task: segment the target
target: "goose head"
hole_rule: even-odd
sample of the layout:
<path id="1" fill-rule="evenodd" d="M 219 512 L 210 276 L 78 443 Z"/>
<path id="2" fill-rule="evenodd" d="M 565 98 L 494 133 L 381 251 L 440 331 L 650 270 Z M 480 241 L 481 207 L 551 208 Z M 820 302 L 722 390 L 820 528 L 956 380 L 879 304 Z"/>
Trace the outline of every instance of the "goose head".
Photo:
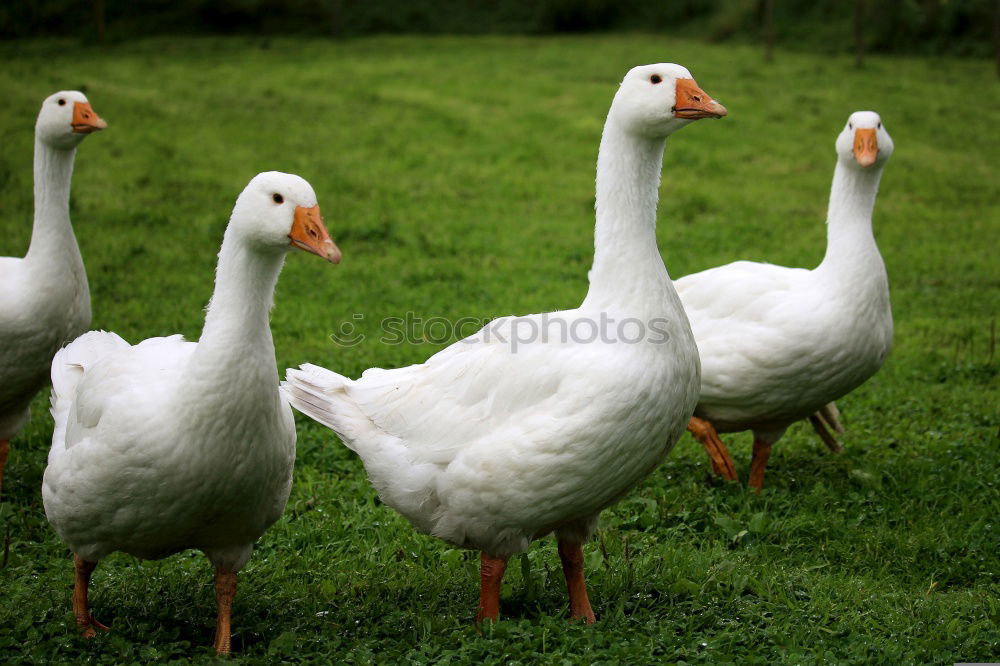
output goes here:
<path id="1" fill-rule="evenodd" d="M 43 103 L 36 122 L 36 137 L 52 147 L 64 149 L 71 149 L 76 147 L 86 135 L 106 128 L 107 124 L 92 108 L 86 96 L 78 91 L 60 91 L 46 98 Z"/>
<path id="2" fill-rule="evenodd" d="M 873 167 L 883 167 L 893 152 L 893 143 L 878 114 L 871 111 L 859 111 L 851 114 L 843 130 L 837 138 L 836 145 L 839 161 L 855 168 L 866 169 Z"/>
<path id="3" fill-rule="evenodd" d="M 307 181 L 296 175 L 272 171 L 259 174 L 252 179 L 238 198 L 230 222 L 230 228 L 237 232 L 254 248 L 266 252 L 283 252 L 296 248 L 315 254 L 335 264 L 341 260 L 341 252 L 331 239 L 323 222 L 315 193 Z"/>
<path id="4" fill-rule="evenodd" d="M 727 115 L 727 110 L 699 87 L 688 70 L 684 67 L 673 63 L 661 63 L 634 67 L 624 77 L 612 104 L 612 112 L 625 129 L 631 133 L 650 138 L 663 138 L 695 120 L 703 118 L 720 118 Z"/>

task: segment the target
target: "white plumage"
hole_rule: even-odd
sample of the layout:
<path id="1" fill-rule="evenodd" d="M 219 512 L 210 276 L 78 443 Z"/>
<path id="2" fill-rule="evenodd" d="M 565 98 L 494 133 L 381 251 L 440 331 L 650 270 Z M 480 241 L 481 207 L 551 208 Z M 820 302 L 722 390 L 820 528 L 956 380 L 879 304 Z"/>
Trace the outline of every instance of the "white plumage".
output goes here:
<path id="1" fill-rule="evenodd" d="M 52 355 L 64 344 L 87 330 L 91 319 L 90 299 L 85 269 L 69 218 L 69 196 L 76 148 L 87 134 L 106 127 L 81 92 L 61 91 L 44 100 L 36 122 L 34 156 L 34 183 L 35 205 L 32 238 L 25 258 L 0 257 L 0 489 L 9 447 L 8 441 L 27 423 L 30 402 L 47 381 Z"/>
<path id="2" fill-rule="evenodd" d="M 421 530 L 458 546 L 482 550 L 498 557 L 524 551 L 533 539 L 556 528 L 574 530 L 588 538 L 598 514 L 658 464 L 682 432 L 693 406 L 690 396 L 696 388 L 697 356 L 683 322 L 672 321 L 672 341 L 664 346 L 572 343 L 527 344 L 511 353 L 510 329 L 535 317 L 512 317 L 490 329 L 494 339 L 487 342 L 482 332 L 443 350 L 423 364 L 392 370 L 369 369 L 357 382 L 310 364 L 288 372 L 293 404 L 337 432 L 363 459 L 371 481 L 385 502 L 400 511 Z M 549 339 L 558 341 L 563 327 L 555 322 L 597 321 L 602 311 L 581 309 L 550 314 Z M 653 391 L 663 383 L 671 387 L 666 392 Z"/>
<path id="3" fill-rule="evenodd" d="M 296 437 L 291 410 L 280 394 L 268 317 L 273 291 L 287 251 L 293 242 L 335 261 L 340 257 L 322 225 L 313 189 L 298 176 L 270 172 L 256 176 L 238 198 L 219 256 L 216 284 L 199 343 L 187 342 L 179 335 L 149 339 L 133 346 L 112 332 L 87 332 L 56 355 L 52 364 L 54 435 L 42 489 L 47 519 L 77 557 L 77 590 L 83 589 L 83 600 L 73 597 L 77 620 L 86 635 L 101 627 L 86 611 L 86 578 L 99 560 L 113 551 L 123 551 L 141 558 L 157 559 L 191 547 L 203 550 L 216 568 L 217 593 L 221 590 L 217 650 L 229 651 L 228 606 L 235 591 L 235 576 L 251 554 L 253 543 L 282 513 L 290 488 Z"/>
<path id="4" fill-rule="evenodd" d="M 828 405 L 860 385 L 879 369 L 890 351 L 893 330 L 886 270 L 872 234 L 871 217 L 882 171 L 894 147 L 877 113 L 855 112 L 836 141 L 838 158 L 830 197 L 827 252 L 821 264 L 812 270 L 741 261 L 680 278 L 675 285 L 692 325 L 702 361 L 701 395 L 692 429 L 710 451 L 724 449 L 714 432 L 753 430 L 755 438 L 751 485 L 760 488 L 770 447 L 791 423 L 819 412 L 836 425 L 836 407 Z"/>
<path id="5" fill-rule="evenodd" d="M 143 559 L 158 559 L 190 547 L 204 550 L 216 568 L 237 572 L 250 556 L 253 542 L 280 516 L 289 490 L 296 435 L 288 405 L 278 398 L 276 370 L 265 354 L 246 352 L 247 369 L 226 371 L 211 359 L 197 358 L 198 343 L 186 342 L 180 335 L 149 339 L 132 346 L 114 333 L 92 330 L 58 353 L 53 361 L 53 417 L 56 424 L 43 486 L 46 514 L 60 536 L 82 560 L 96 562 L 118 549 Z"/>
<path id="6" fill-rule="evenodd" d="M 593 621 L 582 578 L 580 546 L 595 529 L 599 512 L 617 500 L 662 460 L 684 429 L 698 396 L 698 358 L 691 332 L 656 246 L 655 212 L 665 136 L 696 118 L 724 116 L 726 110 L 697 88 L 686 69 L 677 65 L 663 64 L 635 68 L 626 75 L 609 112 L 598 159 L 595 257 L 588 296 L 579 309 L 503 319 L 439 352 L 422 364 L 392 370 L 370 369 L 355 381 L 311 364 L 288 372 L 285 386 L 295 407 L 337 432 L 346 445 L 358 453 L 382 499 L 421 530 L 457 546 L 484 551 L 480 617 L 497 617 L 497 595 L 505 559 L 555 530 L 570 587 L 571 615 Z M 639 323 L 648 334 L 633 343 L 623 341 L 616 327 L 627 318 Z M 610 336 L 591 335 L 602 321 L 610 321 Z M 637 328 L 626 332 L 631 341 Z"/>

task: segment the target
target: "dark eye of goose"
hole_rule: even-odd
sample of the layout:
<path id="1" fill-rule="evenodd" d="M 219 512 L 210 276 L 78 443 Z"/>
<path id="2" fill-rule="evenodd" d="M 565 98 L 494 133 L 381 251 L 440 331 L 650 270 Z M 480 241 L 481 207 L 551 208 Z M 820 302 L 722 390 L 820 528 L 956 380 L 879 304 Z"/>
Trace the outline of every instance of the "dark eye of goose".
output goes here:
<path id="1" fill-rule="evenodd" d="M 881 129 L 882 127 L 882 125 L 880 121 L 877 126 L 878 129 Z"/>
<path id="2" fill-rule="evenodd" d="M 282 204 L 284 201 L 284 197 L 280 194 L 276 193 L 272 195 L 272 197 L 273 201 L 277 204 Z"/>
<path id="3" fill-rule="evenodd" d="M 64 106 L 66 104 L 66 100 L 64 99 L 60 99 L 59 98 L 58 103 L 60 106 Z"/>
<path id="4" fill-rule="evenodd" d="M 650 78 L 651 83 L 656 84 L 658 84 L 662 82 L 662 78 L 661 76 L 657 74 L 653 74 Z"/>
<path id="5" fill-rule="evenodd" d="M 849 122 L 848 128 L 851 130 L 853 130 L 853 123 Z"/>

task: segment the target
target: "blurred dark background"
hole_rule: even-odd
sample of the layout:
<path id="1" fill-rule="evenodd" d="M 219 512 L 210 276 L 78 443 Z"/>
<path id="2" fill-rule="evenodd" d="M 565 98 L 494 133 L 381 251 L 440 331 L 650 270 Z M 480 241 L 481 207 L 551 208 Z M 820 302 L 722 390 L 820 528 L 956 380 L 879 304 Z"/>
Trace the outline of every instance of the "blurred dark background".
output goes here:
<path id="1" fill-rule="evenodd" d="M 16 0 L 0 3 L 0 38 L 73 37 L 87 40 L 116 42 L 143 36 L 170 34 L 310 34 L 340 38 L 389 33 L 460 34 L 493 33 L 545 34 L 598 31 L 660 32 L 713 41 L 758 41 L 765 44 L 830 53 L 857 51 L 987 57 L 995 54 L 1000 36 L 1000 0 L 659 0 L 365 0 Z"/>

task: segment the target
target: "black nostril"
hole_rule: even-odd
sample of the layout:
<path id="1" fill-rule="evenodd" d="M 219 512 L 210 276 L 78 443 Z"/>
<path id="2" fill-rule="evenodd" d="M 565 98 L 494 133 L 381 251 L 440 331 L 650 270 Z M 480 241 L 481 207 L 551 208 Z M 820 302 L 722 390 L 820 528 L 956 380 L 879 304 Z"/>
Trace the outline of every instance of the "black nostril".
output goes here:
<path id="1" fill-rule="evenodd" d="M 700 102 L 701 100 L 700 96 L 695 95 L 691 97 L 693 98 L 692 99 L 697 102 Z"/>

